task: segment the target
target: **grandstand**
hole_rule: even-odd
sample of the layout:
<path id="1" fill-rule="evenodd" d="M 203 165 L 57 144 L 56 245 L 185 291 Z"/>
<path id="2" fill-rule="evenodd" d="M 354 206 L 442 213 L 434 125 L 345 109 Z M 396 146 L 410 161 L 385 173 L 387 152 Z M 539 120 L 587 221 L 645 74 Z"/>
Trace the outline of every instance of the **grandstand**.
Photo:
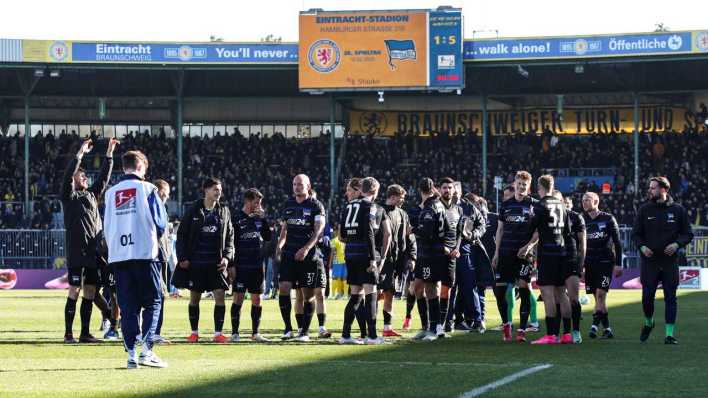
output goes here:
<path id="1" fill-rule="evenodd" d="M 374 175 L 383 185 L 400 184 L 407 192 L 407 208 L 420 201 L 416 186 L 421 177 L 451 177 L 462 182 L 463 190 L 485 196 L 493 211 L 498 208 L 501 191 L 519 169 L 555 175 L 558 188 L 580 208 L 580 196 L 590 191 L 600 194 L 600 209 L 609 209 L 620 223 L 625 275 L 612 281 L 614 289 L 639 278 L 637 250 L 630 233 L 638 208 L 646 199 L 647 179 L 656 174 L 668 176 L 674 199 L 686 207 L 697 239 L 681 252 L 682 288 L 708 289 L 708 260 L 708 83 L 708 32 L 697 31 L 544 38 L 504 38 L 463 41 L 463 88 L 435 90 L 432 86 L 401 91 L 338 91 L 300 90 L 297 43 L 126 43 L 0 40 L 0 270 L 18 269 L 17 289 L 40 289 L 65 274 L 65 243 L 62 208 L 58 198 L 61 177 L 83 138 L 94 138 L 97 147 L 82 160 L 90 179 L 97 177 L 108 138 L 120 138 L 119 152 L 140 148 L 151 160 L 147 178 L 168 180 L 172 190 L 168 211 L 174 220 L 201 196 L 202 179 L 212 175 L 223 180 L 223 201 L 233 209 L 240 208 L 242 195 L 250 186 L 259 188 L 269 222 L 276 223 L 283 204 L 292 193 L 292 176 L 307 173 L 331 217 L 340 211 L 346 179 Z M 295 345 L 248 346 L 234 355 L 213 344 L 198 347 L 205 356 L 197 361 L 184 345 L 171 348 L 189 364 L 151 385 L 148 375 L 128 387 L 121 385 L 97 346 L 98 359 L 77 361 L 71 372 L 96 372 L 107 381 L 81 394 L 110 396 L 127 387 L 125 395 L 170 396 L 260 392 L 275 395 L 349 395 L 362 384 L 366 394 L 420 395 L 422 380 L 445 379 L 439 395 L 449 396 L 524 369 L 558 365 L 554 378 L 582 381 L 570 395 L 597 394 L 596 381 L 617 378 L 616 394 L 631 395 L 637 385 L 650 384 L 658 396 L 675 392 L 660 379 L 666 369 L 653 366 L 649 382 L 627 371 L 625 363 L 594 367 L 599 358 L 620 357 L 638 361 L 665 361 L 665 352 L 644 352 L 626 337 L 639 323 L 635 292 L 618 292 L 612 297 L 619 338 L 613 348 L 598 345 L 550 360 L 545 352 L 531 351 L 527 357 L 489 335 L 456 337 L 446 342 L 449 352 L 396 341 L 394 346 L 363 354 L 322 343 L 308 352 Z M 20 291 L 4 296 L 12 305 L 11 327 L 0 330 L 0 343 L 19 344 L 42 362 L 50 355 L 63 360 L 72 355 L 62 346 L 34 347 L 34 340 L 50 345 L 59 324 L 58 292 L 41 292 L 28 311 Z M 702 364 L 705 349 L 682 346 L 685 362 L 676 367 L 677 379 L 688 384 Z M 385 387 L 369 377 L 370 363 L 398 367 L 421 366 Z M 180 334 L 187 323 L 184 299 L 166 304 L 175 315 L 165 321 L 165 333 Z M 272 336 L 279 332 L 276 303 L 267 301 L 262 330 Z M 54 386 L 40 385 L 32 391 L 19 384 L 33 374 L 25 373 L 0 387 L 45 396 Z M 303 385 L 300 378 L 312 376 L 310 365 L 333 376 L 318 388 Z M 699 342 L 700 317 L 687 320 L 686 340 Z M 690 312 L 699 312 L 701 296 L 682 293 Z M 545 382 L 536 387 L 547 397 L 566 393 Z M 47 376 L 47 383 L 69 383 L 62 370 Z M 703 390 L 698 380 L 684 391 L 697 396 Z M 411 56 L 404 43 L 397 53 L 400 60 Z M 530 390 L 516 386 L 513 395 L 528 396 Z M 7 372 L 30 372 L 13 363 Z M 485 351 L 479 341 L 493 345 L 497 352 Z M 341 315 L 344 306 L 336 301 L 330 305 Z M 397 315 L 403 312 L 403 303 L 395 302 Z M 40 371 L 63 365 L 49 362 Z M 48 307 L 53 315 L 39 319 Z M 329 321 L 341 325 L 341 316 Z M 184 377 L 187 367 L 193 379 Z"/>

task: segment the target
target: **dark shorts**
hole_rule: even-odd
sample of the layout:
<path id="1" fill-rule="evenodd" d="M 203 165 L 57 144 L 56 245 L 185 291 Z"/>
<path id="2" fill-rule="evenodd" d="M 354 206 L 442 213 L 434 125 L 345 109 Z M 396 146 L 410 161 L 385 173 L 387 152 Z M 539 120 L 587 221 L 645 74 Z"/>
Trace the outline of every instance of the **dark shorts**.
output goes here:
<path id="1" fill-rule="evenodd" d="M 395 262 L 385 262 L 381 273 L 378 280 L 378 286 L 380 290 L 395 292 L 400 281 L 403 277 L 405 272 L 405 265 L 402 261 L 394 263 Z"/>
<path id="2" fill-rule="evenodd" d="M 349 258 L 351 259 L 346 259 L 347 277 L 347 281 L 348 285 L 361 286 L 365 284 L 376 285 L 378 281 L 378 275 L 374 272 L 368 272 L 367 270 L 370 265 L 368 260 L 356 260 Z"/>
<path id="3" fill-rule="evenodd" d="M 68 267 L 68 276 L 69 286 L 80 287 L 84 285 L 88 285 L 97 286 L 99 283 L 99 271 L 97 268 L 79 267 Z"/>
<path id="4" fill-rule="evenodd" d="M 562 256 L 542 256 L 538 258 L 538 269 L 537 284 L 541 286 L 564 286 L 566 277 L 566 258 Z"/>
<path id="5" fill-rule="evenodd" d="M 100 284 L 105 288 L 111 289 L 115 289 L 116 286 L 116 282 L 114 265 L 111 264 L 104 267 L 101 267 L 100 272 Z"/>
<path id="6" fill-rule="evenodd" d="M 189 268 L 185 269 L 178 266 L 175 270 L 172 281 L 173 285 L 178 288 L 188 289 L 191 291 L 204 292 L 208 292 L 216 290 L 228 290 L 229 285 L 224 274 L 217 269 L 215 265 L 199 265 L 192 263 Z"/>
<path id="7" fill-rule="evenodd" d="M 531 280 L 532 265 L 526 259 L 521 259 L 514 255 L 499 255 L 495 277 L 497 283 L 516 283 L 517 280 L 525 280 L 528 284 Z"/>
<path id="8" fill-rule="evenodd" d="M 255 268 L 237 268 L 235 281 L 233 283 L 233 291 L 239 293 L 243 293 L 247 292 L 253 294 L 262 294 L 264 290 L 264 285 L 265 275 L 262 267 Z"/>
<path id="9" fill-rule="evenodd" d="M 565 279 L 567 279 L 572 276 L 580 276 L 580 267 L 576 257 L 572 257 L 574 258 L 566 258 L 565 261 L 566 266 L 565 273 Z"/>
<path id="10" fill-rule="evenodd" d="M 319 258 L 307 259 L 299 261 L 284 256 L 281 262 L 279 272 L 279 277 L 281 282 L 289 282 L 298 288 L 326 288 L 327 280 L 325 268 L 323 263 Z"/>
<path id="11" fill-rule="evenodd" d="M 612 279 L 614 264 L 611 262 L 586 263 L 585 270 L 585 276 L 586 292 L 590 294 L 594 293 L 598 289 L 606 291 L 609 291 Z"/>
<path id="12" fill-rule="evenodd" d="M 444 285 L 450 287 L 454 286 L 455 279 L 456 259 L 452 259 L 448 257 L 435 257 L 422 259 L 421 263 L 416 265 L 416 279 L 421 279 L 425 283 L 435 283 L 440 282 Z"/>

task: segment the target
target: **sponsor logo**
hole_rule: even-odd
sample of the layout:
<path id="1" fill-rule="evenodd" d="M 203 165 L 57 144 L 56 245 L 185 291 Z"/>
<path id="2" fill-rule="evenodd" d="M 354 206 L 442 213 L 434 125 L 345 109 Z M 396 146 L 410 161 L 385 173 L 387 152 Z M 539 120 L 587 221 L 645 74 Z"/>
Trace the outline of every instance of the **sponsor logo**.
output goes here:
<path id="1" fill-rule="evenodd" d="M 596 232 L 587 234 L 587 239 L 593 239 L 591 240 L 598 239 L 603 239 L 606 237 L 606 233 L 603 231 L 598 231 L 600 232 Z"/>
<path id="2" fill-rule="evenodd" d="M 302 219 L 288 219 L 287 222 L 287 224 L 291 225 L 302 226 L 306 225 L 306 220 Z"/>
<path id="3" fill-rule="evenodd" d="M 668 40 L 668 47 L 672 50 L 679 50 L 682 46 L 682 38 L 678 35 L 672 35 Z"/>
<path id="4" fill-rule="evenodd" d="M 333 71 L 339 66 L 341 57 L 340 50 L 336 43 L 333 40 L 323 39 L 315 42 L 309 47 L 308 54 L 308 61 L 311 68 L 320 73 L 328 73 Z"/>
<path id="5" fill-rule="evenodd" d="M 203 226 L 202 228 L 202 232 L 207 233 L 216 233 L 217 231 L 217 227 L 212 225 L 213 226 Z"/>
<path id="6" fill-rule="evenodd" d="M 168 59 L 178 59 L 182 61 L 189 61 L 193 59 L 203 59 L 207 58 L 207 48 L 194 48 L 188 45 L 184 45 L 177 48 L 173 47 L 164 49 L 164 57 Z"/>
<path id="7" fill-rule="evenodd" d="M 708 32 L 701 32 L 696 35 L 695 41 L 696 39 L 696 48 L 701 51 L 708 51 Z"/>
<path id="8" fill-rule="evenodd" d="M 454 69 L 456 64 L 455 63 L 455 56 L 453 55 L 438 55 L 438 69 Z"/>
<path id="9" fill-rule="evenodd" d="M 242 234 L 241 233 L 240 238 L 241 240 L 245 240 L 260 239 L 260 233 L 256 232 L 250 232 Z"/>
<path id="10" fill-rule="evenodd" d="M 118 211 L 133 209 L 136 207 L 136 188 L 131 188 L 129 189 L 121 190 L 116 192 L 115 197 L 115 209 Z"/>
<path id="11" fill-rule="evenodd" d="M 526 222 L 526 217 L 524 216 L 508 216 L 505 218 L 505 222 L 516 223 L 522 223 Z"/>
<path id="12" fill-rule="evenodd" d="M 57 62 L 61 62 L 67 60 L 69 53 L 69 49 L 66 43 L 62 41 L 56 41 L 50 46 L 49 51 L 49 55 L 51 59 Z"/>

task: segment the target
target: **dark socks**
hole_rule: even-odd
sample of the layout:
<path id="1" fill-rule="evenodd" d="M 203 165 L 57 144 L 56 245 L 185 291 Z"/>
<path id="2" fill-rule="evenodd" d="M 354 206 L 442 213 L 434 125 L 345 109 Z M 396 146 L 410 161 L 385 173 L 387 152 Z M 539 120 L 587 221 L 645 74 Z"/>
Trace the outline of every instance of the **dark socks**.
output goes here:
<path id="1" fill-rule="evenodd" d="M 592 316 L 592 325 L 596 327 L 600 325 L 601 319 L 601 313 L 599 312 L 594 312 Z"/>
<path id="2" fill-rule="evenodd" d="M 579 331 L 580 329 L 581 310 L 581 306 L 579 302 L 576 301 L 571 303 L 571 307 L 572 313 L 571 312 L 572 320 L 572 327 L 573 331 Z"/>
<path id="3" fill-rule="evenodd" d="M 215 305 L 214 310 L 214 315 L 213 313 L 214 318 L 215 332 L 220 333 L 222 332 L 223 328 L 224 321 L 225 315 L 225 305 Z"/>
<path id="4" fill-rule="evenodd" d="M 302 322 L 302 333 L 304 336 L 308 334 L 311 322 L 315 308 L 315 304 L 313 300 L 305 301 L 303 307 Z"/>
<path id="5" fill-rule="evenodd" d="M 356 319 L 359 326 L 360 332 L 360 337 L 364 339 L 367 335 L 367 324 L 366 319 L 365 306 L 360 304 L 355 314 Z M 361 296 L 362 298 L 362 304 L 363 302 L 363 296 Z"/>
<path id="6" fill-rule="evenodd" d="M 427 300 L 428 304 L 429 324 L 430 322 L 429 330 L 435 334 L 437 327 L 441 320 L 440 315 L 441 317 L 440 306 L 440 301 L 439 297 L 435 297 Z"/>
<path id="7" fill-rule="evenodd" d="M 90 327 L 90 321 L 92 310 L 93 300 L 89 300 L 83 297 L 80 308 L 81 332 L 81 336 L 88 336 L 90 333 L 89 329 Z"/>
<path id="8" fill-rule="evenodd" d="M 362 299 L 362 295 L 351 295 L 347 304 L 345 308 L 343 328 L 342 337 L 347 338 L 351 337 L 351 326 L 355 318 L 355 314 L 358 310 L 360 306 Z"/>
<path id="9" fill-rule="evenodd" d="M 300 330 L 302 330 L 303 326 L 303 322 L 304 314 L 296 313 L 295 315 L 297 328 Z"/>
<path id="10" fill-rule="evenodd" d="M 74 319 L 75 315 L 76 307 L 77 300 L 72 299 L 68 297 L 65 306 L 65 334 L 72 334 L 73 324 Z"/>
<path id="11" fill-rule="evenodd" d="M 610 328 L 609 320 L 607 311 L 601 314 L 601 322 L 604 329 L 606 329 Z"/>
<path id="12" fill-rule="evenodd" d="M 230 313 L 231 316 L 232 334 L 238 334 L 239 332 L 240 323 L 240 319 L 242 304 L 240 304 L 232 303 Z"/>
<path id="13" fill-rule="evenodd" d="M 366 314 L 368 337 L 371 339 L 376 339 L 377 337 L 376 329 L 377 309 L 377 293 L 370 293 L 365 296 L 365 300 Z"/>
<path id="14" fill-rule="evenodd" d="M 259 328 L 262 312 L 262 307 L 260 306 L 256 306 L 252 305 L 251 308 L 252 331 L 253 336 L 254 335 L 258 334 L 259 330 Z"/>
<path id="15" fill-rule="evenodd" d="M 518 290 L 520 298 L 521 303 L 520 308 L 520 322 L 519 329 L 524 330 L 527 328 L 528 320 L 530 313 L 531 305 L 530 290 L 527 288 L 519 288 Z"/>
<path id="16" fill-rule="evenodd" d="M 326 322 L 326 314 L 324 313 L 318 313 L 317 316 L 318 322 L 318 326 L 320 327 L 324 327 Z"/>
<path id="17" fill-rule="evenodd" d="M 392 314 L 391 313 L 384 310 L 383 313 L 384 325 L 391 325 L 392 318 Z"/>
<path id="18" fill-rule="evenodd" d="M 553 335 L 557 336 L 559 335 L 560 323 L 560 319 L 558 316 L 554 317 L 550 317 L 546 316 L 547 334 L 549 335 Z"/>
<path id="19" fill-rule="evenodd" d="M 198 331 L 198 327 L 200 314 L 200 310 L 198 305 L 194 306 L 189 304 L 188 308 L 188 312 L 189 320 L 192 332 L 193 331 Z"/>
<path id="20" fill-rule="evenodd" d="M 416 298 L 415 295 L 408 294 L 406 297 L 406 313 L 405 317 L 407 318 L 411 318 L 413 307 L 414 307 L 416 302 Z"/>
<path id="21" fill-rule="evenodd" d="M 449 298 L 441 298 L 439 299 L 440 307 L 440 323 L 444 325 L 447 321 L 448 310 L 449 304 Z"/>
<path id="22" fill-rule="evenodd" d="M 571 318 L 562 317 L 563 331 L 563 333 L 566 334 L 566 333 L 570 333 L 571 329 Z"/>
<path id="23" fill-rule="evenodd" d="M 420 297 L 422 298 L 417 299 L 417 306 L 421 322 L 422 329 L 425 330 L 429 327 L 428 306 L 427 301 L 424 297 Z"/>
<path id="24" fill-rule="evenodd" d="M 285 332 L 292 331 L 291 316 L 291 309 L 292 305 L 291 300 L 289 295 L 279 295 L 279 305 L 281 313 L 282 318 L 285 326 Z"/>
<path id="25" fill-rule="evenodd" d="M 497 305 L 503 324 L 507 324 L 509 322 L 508 313 L 508 305 L 506 297 L 507 290 L 506 286 L 494 286 L 493 290 L 497 303 Z"/>

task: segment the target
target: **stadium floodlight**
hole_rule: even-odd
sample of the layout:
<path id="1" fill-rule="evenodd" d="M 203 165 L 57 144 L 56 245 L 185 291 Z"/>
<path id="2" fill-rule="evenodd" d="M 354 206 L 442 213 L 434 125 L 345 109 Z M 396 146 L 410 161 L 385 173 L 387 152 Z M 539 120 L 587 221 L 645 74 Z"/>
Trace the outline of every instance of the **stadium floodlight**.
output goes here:
<path id="1" fill-rule="evenodd" d="M 378 91 L 378 101 L 379 103 L 383 103 L 385 101 L 384 98 L 384 91 Z"/>
<path id="2" fill-rule="evenodd" d="M 517 65 L 517 73 L 524 78 L 528 79 L 529 77 L 529 72 L 520 65 Z"/>
<path id="3" fill-rule="evenodd" d="M 55 70 L 50 70 L 49 75 L 52 78 L 60 78 L 61 76 L 61 71 L 57 69 L 53 69 Z"/>
<path id="4" fill-rule="evenodd" d="M 580 64 L 576 64 L 574 69 L 576 74 L 580 74 L 584 73 L 584 65 Z"/>
<path id="5" fill-rule="evenodd" d="M 43 69 L 35 69 L 34 72 L 34 76 L 37 78 L 41 78 L 45 76 L 45 70 Z"/>

